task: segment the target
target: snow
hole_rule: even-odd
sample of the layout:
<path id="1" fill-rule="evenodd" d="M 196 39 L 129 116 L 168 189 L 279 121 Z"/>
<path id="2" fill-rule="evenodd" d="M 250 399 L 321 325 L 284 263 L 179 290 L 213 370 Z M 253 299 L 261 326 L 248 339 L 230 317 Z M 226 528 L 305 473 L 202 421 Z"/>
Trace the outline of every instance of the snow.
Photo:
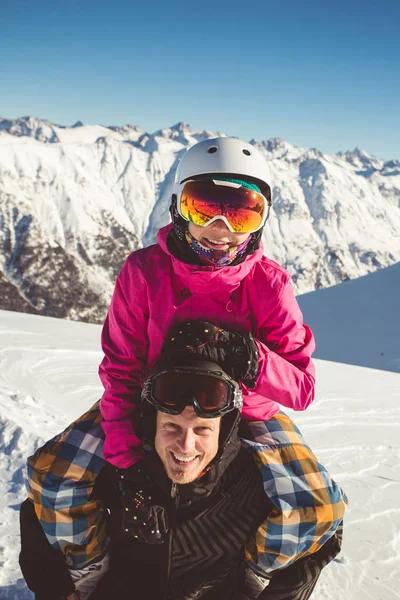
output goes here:
<path id="1" fill-rule="evenodd" d="M 23 468 L 29 455 L 38 447 L 82 413 L 100 397 L 101 388 L 97 375 L 97 369 L 102 356 L 99 349 L 100 326 L 83 324 L 44 317 L 30 320 L 29 315 L 0 310 L 0 515 L 0 599 L 22 600 L 33 597 L 25 587 L 18 566 L 19 540 L 18 535 L 18 512 L 20 503 L 24 500 Z"/>
<path id="2" fill-rule="evenodd" d="M 302 430 L 316 454 L 346 491 L 350 504 L 346 515 L 343 549 L 339 557 L 324 570 L 312 600 L 399 600 L 400 562 L 400 472 L 399 467 L 400 379 L 397 373 L 316 359 L 318 384 L 316 401 L 305 413 L 289 413 Z M 96 371 L 101 358 L 99 346 L 100 326 L 17 313 L 0 311 L 0 563 L 0 599 L 26 600 L 33 598 L 23 582 L 18 566 L 19 539 L 18 534 L 18 509 L 25 496 L 22 471 L 26 458 L 41 444 L 86 410 L 102 394 Z M 380 361 L 379 348 L 390 347 L 390 361 L 400 361 L 399 324 L 394 312 L 395 304 L 383 303 L 383 298 L 398 297 L 399 264 L 376 274 L 299 298 L 309 318 L 313 315 L 320 354 L 327 353 L 329 336 L 333 336 L 332 359 L 358 362 L 386 369 L 389 363 Z M 371 352 L 361 330 L 369 326 L 370 346 L 378 348 L 378 352 Z M 339 345 L 343 330 L 347 333 L 345 341 Z M 381 306 L 381 311 L 371 309 L 375 302 Z M 346 306 L 348 321 L 342 320 Z"/>
<path id="3" fill-rule="evenodd" d="M 322 290 L 315 291 L 298 297 L 305 321 L 312 329 L 317 340 L 315 357 L 333 361 L 400 372 L 400 328 L 399 309 L 400 287 L 400 263 L 369 275 Z"/>

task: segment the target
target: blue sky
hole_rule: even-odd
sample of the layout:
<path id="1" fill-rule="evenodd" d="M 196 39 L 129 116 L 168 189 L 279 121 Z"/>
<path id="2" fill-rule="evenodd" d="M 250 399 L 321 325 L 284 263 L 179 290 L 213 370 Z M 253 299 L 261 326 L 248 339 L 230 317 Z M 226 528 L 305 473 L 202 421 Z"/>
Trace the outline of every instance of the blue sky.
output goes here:
<path id="1" fill-rule="evenodd" d="M 150 1 L 95 0 L 1 0 L 0 71 L 0 116 L 10 118 L 33 115 L 66 125 L 76 122 L 111 124 L 136 124 L 150 132 L 184 120 L 194 128 L 218 131 L 248 140 L 279 136 L 296 145 L 318 148 L 325 152 L 353 149 L 356 145 L 382 158 L 400 158 L 400 3 L 396 1 L 349 0 L 296 2 L 215 0 L 155 2 Z"/>

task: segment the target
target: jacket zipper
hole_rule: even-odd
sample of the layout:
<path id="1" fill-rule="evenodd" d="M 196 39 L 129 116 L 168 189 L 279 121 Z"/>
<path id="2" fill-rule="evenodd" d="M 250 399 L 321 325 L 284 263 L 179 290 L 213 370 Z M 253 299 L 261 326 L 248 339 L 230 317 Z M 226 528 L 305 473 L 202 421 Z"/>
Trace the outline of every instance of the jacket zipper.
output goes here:
<path id="1" fill-rule="evenodd" d="M 170 530 L 169 540 L 168 557 L 168 565 L 166 579 L 164 600 L 167 600 L 168 594 L 168 589 L 171 571 L 172 555 L 172 548 L 174 529 L 174 525 Z M 174 516 L 173 523 L 175 524 L 177 508 L 178 507 L 179 499 L 177 484 L 172 482 L 171 493 L 172 505 L 174 512 Z"/>

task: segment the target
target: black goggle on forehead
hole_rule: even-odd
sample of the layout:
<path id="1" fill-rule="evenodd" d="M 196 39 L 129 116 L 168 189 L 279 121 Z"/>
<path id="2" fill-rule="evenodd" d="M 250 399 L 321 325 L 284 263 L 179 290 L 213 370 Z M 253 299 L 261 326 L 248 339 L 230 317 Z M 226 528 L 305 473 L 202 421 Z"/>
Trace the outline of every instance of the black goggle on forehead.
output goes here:
<path id="1" fill-rule="evenodd" d="M 142 393 L 142 400 L 151 404 L 159 411 L 174 415 L 181 414 L 187 406 L 192 406 L 199 417 L 206 418 L 214 418 L 225 414 L 235 409 L 240 411 L 243 405 L 242 392 L 237 382 L 232 379 L 215 365 L 211 363 L 206 363 L 212 365 L 211 370 L 204 365 L 203 368 L 190 366 L 159 369 L 151 372 L 144 385 Z"/>

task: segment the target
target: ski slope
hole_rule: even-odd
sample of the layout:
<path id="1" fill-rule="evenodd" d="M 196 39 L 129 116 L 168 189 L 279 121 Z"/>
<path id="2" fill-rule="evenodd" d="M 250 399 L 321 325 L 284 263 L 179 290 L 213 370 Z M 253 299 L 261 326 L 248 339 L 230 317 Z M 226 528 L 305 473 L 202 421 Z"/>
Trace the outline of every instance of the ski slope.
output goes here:
<path id="1" fill-rule="evenodd" d="M 346 518 L 343 550 L 339 558 L 324 570 L 312 600 L 400 600 L 400 468 L 399 424 L 400 420 L 400 379 L 397 373 L 317 360 L 318 388 L 316 402 L 304 413 L 291 413 L 317 455 L 347 492 L 350 504 Z M 18 508 L 25 496 L 22 471 L 26 458 L 34 449 L 84 411 L 99 397 L 101 390 L 96 371 L 101 357 L 99 346 L 100 326 L 10 312 L 0 311 L 0 600 L 27 600 L 34 597 L 25 586 L 18 565 L 19 540 L 18 527 Z"/>
<path id="2" fill-rule="evenodd" d="M 400 287 L 400 262 L 389 267 L 350 281 L 325 289 L 312 292 L 298 297 L 305 321 L 313 331 L 317 342 L 314 357 L 349 364 L 400 372 L 400 326 L 399 309 Z"/>

